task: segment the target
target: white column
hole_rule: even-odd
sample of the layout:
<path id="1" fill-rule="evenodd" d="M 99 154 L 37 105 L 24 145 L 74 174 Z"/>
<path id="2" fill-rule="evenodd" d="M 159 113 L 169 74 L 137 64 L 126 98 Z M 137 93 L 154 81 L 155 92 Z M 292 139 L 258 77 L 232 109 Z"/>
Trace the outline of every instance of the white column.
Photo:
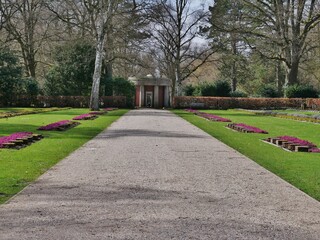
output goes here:
<path id="1" fill-rule="evenodd" d="M 144 87 L 142 84 L 140 87 L 140 94 L 139 107 L 144 107 Z"/>
<path id="2" fill-rule="evenodd" d="M 169 107 L 169 86 L 165 86 L 164 89 L 164 107 Z"/>
<path id="3" fill-rule="evenodd" d="M 159 86 L 154 86 L 154 108 L 158 108 L 159 106 Z"/>

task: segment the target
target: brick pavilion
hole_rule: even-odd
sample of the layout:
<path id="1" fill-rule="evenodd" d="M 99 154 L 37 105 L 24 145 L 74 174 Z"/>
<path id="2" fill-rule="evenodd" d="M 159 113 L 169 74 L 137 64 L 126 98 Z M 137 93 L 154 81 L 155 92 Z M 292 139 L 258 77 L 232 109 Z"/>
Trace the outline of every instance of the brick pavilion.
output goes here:
<path id="1" fill-rule="evenodd" d="M 170 106 L 169 95 L 170 95 L 171 81 L 166 78 L 157 78 L 150 75 L 145 76 L 147 77 L 138 78 L 134 77 L 130 77 L 129 80 L 133 82 L 136 85 L 135 104 L 136 107 L 142 107 L 159 108 L 168 107 Z"/>

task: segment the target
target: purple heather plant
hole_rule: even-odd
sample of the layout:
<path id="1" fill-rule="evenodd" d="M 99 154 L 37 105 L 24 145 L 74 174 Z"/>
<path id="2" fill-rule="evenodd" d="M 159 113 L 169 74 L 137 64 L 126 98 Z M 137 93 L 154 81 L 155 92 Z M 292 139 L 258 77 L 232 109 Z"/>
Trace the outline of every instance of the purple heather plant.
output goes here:
<path id="1" fill-rule="evenodd" d="M 104 111 L 111 111 L 119 109 L 117 108 L 110 107 L 106 108 L 103 108 Z"/>
<path id="2" fill-rule="evenodd" d="M 248 125 L 241 123 L 235 123 L 234 126 L 239 127 L 245 130 L 256 133 L 260 133 L 267 134 L 268 132 L 259 128 Z"/>
<path id="3" fill-rule="evenodd" d="M 5 147 L 4 144 L 9 143 L 18 139 L 19 138 L 24 138 L 32 135 L 34 133 L 30 132 L 16 132 L 18 133 L 14 133 L 8 136 L 0 137 L 0 148 L 4 148 Z"/>
<path id="4" fill-rule="evenodd" d="M 312 148 L 317 146 L 316 145 L 312 143 L 305 140 L 300 139 L 295 137 L 289 136 L 278 136 L 280 137 L 276 137 L 279 138 L 281 140 L 283 140 L 297 144 L 301 146 L 308 146 Z"/>
<path id="5" fill-rule="evenodd" d="M 84 114 L 77 116 L 72 119 L 74 120 L 86 120 L 91 118 L 95 115 L 91 114 Z"/>
<path id="6" fill-rule="evenodd" d="M 89 112 L 90 115 L 101 115 L 105 113 L 101 111 L 92 111 L 94 112 Z"/>
<path id="7" fill-rule="evenodd" d="M 306 146 L 310 148 L 308 151 L 308 152 L 315 153 L 320 153 L 320 148 L 317 147 L 314 143 L 304 140 L 291 136 L 279 136 L 275 138 L 293 143 L 294 144 L 296 144 L 300 146 Z"/>
<path id="8" fill-rule="evenodd" d="M 194 109 L 188 108 L 190 109 L 186 109 L 184 110 L 191 113 L 195 113 L 195 114 L 199 112 L 199 111 Z"/>
<path id="9" fill-rule="evenodd" d="M 61 121 L 49 124 L 45 126 L 39 127 L 38 130 L 53 130 L 59 128 L 59 127 L 67 125 L 71 123 L 71 121 L 69 120 L 63 120 Z"/>
<path id="10" fill-rule="evenodd" d="M 231 120 L 229 119 L 218 116 L 208 113 L 198 112 L 197 115 L 198 115 L 205 118 L 209 120 L 223 122 L 231 122 Z"/>

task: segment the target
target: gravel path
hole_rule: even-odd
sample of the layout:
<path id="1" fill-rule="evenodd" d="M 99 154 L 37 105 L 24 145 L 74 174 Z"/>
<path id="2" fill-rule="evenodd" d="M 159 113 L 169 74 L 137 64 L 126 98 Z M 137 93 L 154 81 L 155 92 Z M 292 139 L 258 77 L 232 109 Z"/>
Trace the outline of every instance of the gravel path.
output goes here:
<path id="1" fill-rule="evenodd" d="M 116 122 L 107 130 L 59 163 L 9 202 L 0 207 L 0 239 L 39 239 L 43 240 L 82 239 L 214 239 L 320 239 L 320 203 L 306 195 L 250 160 L 168 111 L 143 109 L 131 111 Z"/>

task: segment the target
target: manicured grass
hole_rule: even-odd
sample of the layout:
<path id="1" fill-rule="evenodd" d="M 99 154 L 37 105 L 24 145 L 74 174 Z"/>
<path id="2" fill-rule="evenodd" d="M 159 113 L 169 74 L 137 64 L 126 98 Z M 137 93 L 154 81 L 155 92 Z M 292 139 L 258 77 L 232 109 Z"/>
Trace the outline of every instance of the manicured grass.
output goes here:
<path id="1" fill-rule="evenodd" d="M 280 148 L 262 142 L 261 139 L 268 137 L 274 137 L 282 135 L 288 135 L 297 137 L 312 142 L 320 148 L 320 124 L 309 123 L 277 118 L 269 116 L 258 116 L 248 112 L 228 110 L 228 111 L 219 110 L 205 111 L 222 117 L 228 118 L 237 123 L 243 123 L 260 128 L 269 132 L 269 134 L 253 134 L 236 132 L 226 128 L 227 123 L 214 122 L 206 120 L 195 115 L 182 110 L 174 110 L 173 112 L 218 139 L 250 158 L 259 164 L 282 178 L 308 194 L 316 199 L 320 202 L 320 154 L 312 153 L 303 153 L 289 152 L 285 151 Z"/>
<path id="2" fill-rule="evenodd" d="M 0 149 L 0 203 L 2 203 L 21 190 L 28 184 L 33 181 L 55 164 L 95 136 L 128 111 L 126 110 L 116 110 L 100 116 L 94 120 L 81 121 L 81 124 L 76 127 L 63 132 L 55 131 L 37 131 L 38 127 L 62 120 L 69 120 L 78 115 L 89 112 L 89 109 L 70 109 L 67 110 L 26 115 L 5 119 L 0 119 L 0 135 L 2 136 L 21 131 L 29 131 L 43 134 L 45 138 L 25 148 L 18 150 Z"/>

